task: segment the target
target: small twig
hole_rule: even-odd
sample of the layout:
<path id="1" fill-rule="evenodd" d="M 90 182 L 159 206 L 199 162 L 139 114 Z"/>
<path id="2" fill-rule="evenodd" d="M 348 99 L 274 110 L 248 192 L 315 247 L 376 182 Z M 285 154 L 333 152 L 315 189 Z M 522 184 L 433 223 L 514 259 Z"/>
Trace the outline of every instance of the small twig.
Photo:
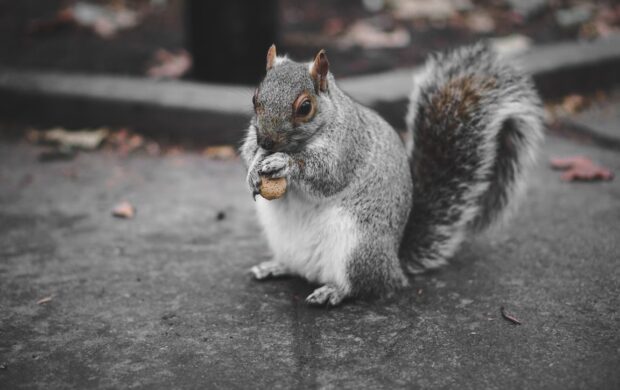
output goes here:
<path id="1" fill-rule="evenodd" d="M 52 301 L 53 297 L 54 296 L 48 296 L 43 298 L 42 298 L 37 301 L 36 304 L 40 305 L 48 303 Z"/>
<path id="2" fill-rule="evenodd" d="M 502 307 L 504 306 L 500 307 L 500 312 L 503 318 L 509 321 L 514 324 L 519 325 L 523 324 L 518 319 L 511 315 L 506 313 L 504 307 Z"/>

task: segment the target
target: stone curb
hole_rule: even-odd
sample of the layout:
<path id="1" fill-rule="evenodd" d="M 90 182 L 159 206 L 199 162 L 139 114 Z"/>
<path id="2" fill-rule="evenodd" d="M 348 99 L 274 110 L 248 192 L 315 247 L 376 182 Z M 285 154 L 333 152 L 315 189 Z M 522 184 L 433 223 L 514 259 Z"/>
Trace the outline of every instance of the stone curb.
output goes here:
<path id="1" fill-rule="evenodd" d="M 214 143 L 227 143 L 239 139 L 241 129 L 245 127 L 250 116 L 251 88 L 245 87 L 210 85 L 180 81 L 155 81 L 150 79 L 115 76 L 83 75 L 26 71 L 0 70 L 0 117 L 37 126 L 50 126 L 61 125 L 66 127 L 111 126 L 127 126 L 149 134 L 170 135 L 176 137 L 197 137 L 202 140 Z"/>
<path id="2" fill-rule="evenodd" d="M 206 84 L 183 81 L 159 81 L 143 78 L 115 76 L 89 75 L 0 69 L 0 115 L 6 119 L 36 126 L 62 125 L 66 127 L 111 126 L 127 126 L 148 134 L 195 139 L 214 144 L 239 142 L 250 116 L 252 87 Z M 546 99 L 558 97 L 568 93 L 607 89 L 620 82 L 620 37 L 590 42 L 575 42 L 538 46 L 510 60 L 533 76 L 541 95 Z M 395 127 L 403 129 L 407 98 L 415 68 L 342 79 L 338 84 L 356 100 L 375 109 Z"/>

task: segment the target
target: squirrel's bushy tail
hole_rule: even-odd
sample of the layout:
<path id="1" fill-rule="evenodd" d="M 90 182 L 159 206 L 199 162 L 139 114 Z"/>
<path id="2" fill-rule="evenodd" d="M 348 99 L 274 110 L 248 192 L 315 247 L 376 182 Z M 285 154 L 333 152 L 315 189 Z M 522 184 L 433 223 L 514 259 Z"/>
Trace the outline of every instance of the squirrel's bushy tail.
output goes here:
<path id="1" fill-rule="evenodd" d="M 412 209 L 399 254 L 408 271 L 416 273 L 444 265 L 470 233 L 482 230 L 493 222 L 513 204 L 523 186 L 543 133 L 543 117 L 541 103 L 530 78 L 503 63 L 485 45 L 476 45 L 433 57 L 427 63 L 423 71 L 415 76 L 407 120 L 407 142 L 414 187 Z"/>

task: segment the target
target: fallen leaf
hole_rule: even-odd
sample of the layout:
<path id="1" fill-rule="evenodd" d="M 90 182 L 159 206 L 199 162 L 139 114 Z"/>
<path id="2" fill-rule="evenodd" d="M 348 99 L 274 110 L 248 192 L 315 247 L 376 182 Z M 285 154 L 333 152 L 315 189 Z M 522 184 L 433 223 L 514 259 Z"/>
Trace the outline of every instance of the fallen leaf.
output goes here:
<path id="1" fill-rule="evenodd" d="M 130 136 L 130 131 L 126 128 L 122 128 L 117 131 L 116 131 L 111 135 L 110 140 L 114 143 L 119 144 L 127 141 L 127 140 Z"/>
<path id="2" fill-rule="evenodd" d="M 605 37 L 616 34 L 620 31 L 620 5 L 604 5 L 600 4 L 595 16 L 592 20 L 582 24 L 580 28 L 580 37 L 587 39 L 593 39 L 599 37 Z"/>
<path id="3" fill-rule="evenodd" d="M 139 148 L 144 145 L 145 140 L 142 136 L 137 134 L 133 134 L 127 138 L 124 138 L 122 142 L 118 144 L 118 150 L 119 154 L 125 156 Z"/>
<path id="4" fill-rule="evenodd" d="M 106 144 L 109 150 L 114 150 L 119 156 L 126 156 L 135 151 L 140 149 L 145 150 L 148 155 L 159 155 L 160 147 L 156 142 L 144 137 L 144 136 L 133 132 L 126 128 L 122 128 L 118 130 L 111 132 L 107 140 Z"/>
<path id="5" fill-rule="evenodd" d="M 135 208 L 129 202 L 125 201 L 123 201 L 115 206 L 112 212 L 113 216 L 118 218 L 131 219 L 135 216 Z"/>
<path id="6" fill-rule="evenodd" d="M 394 10 L 394 15 L 398 18 L 403 19 L 424 18 L 434 20 L 445 20 L 454 15 L 457 11 L 461 11 L 471 9 L 472 5 L 469 0 L 435 0 L 431 1 L 425 0 L 392 0 L 391 5 Z"/>
<path id="7" fill-rule="evenodd" d="M 495 22 L 491 16 L 487 12 L 483 11 L 477 11 L 479 12 L 469 13 L 465 19 L 465 23 L 468 28 L 473 31 L 479 33 L 487 33 L 492 32 L 495 28 Z"/>
<path id="8" fill-rule="evenodd" d="M 564 110 L 568 113 L 573 114 L 578 113 L 588 106 L 586 99 L 582 96 L 577 94 L 573 94 L 567 96 L 563 99 L 562 106 Z"/>
<path id="9" fill-rule="evenodd" d="M 40 305 L 48 303 L 52 301 L 53 297 L 54 296 L 48 296 L 43 298 L 42 298 L 37 301 L 36 304 Z"/>
<path id="10" fill-rule="evenodd" d="M 142 136 L 138 134 L 133 134 L 129 139 L 128 144 L 130 148 L 135 149 L 141 147 L 144 143 L 144 139 Z"/>
<path id="11" fill-rule="evenodd" d="M 525 51 L 529 50 L 532 45 L 532 40 L 528 37 L 518 34 L 514 34 L 505 37 L 495 38 L 491 39 L 490 41 L 493 48 L 498 54 L 503 55 L 513 55 L 525 52 Z"/>
<path id="12" fill-rule="evenodd" d="M 348 48 L 358 46 L 366 49 L 389 48 L 398 48 L 407 46 L 410 42 L 410 34 L 405 28 L 397 27 L 391 31 L 384 31 L 363 19 L 354 23 L 338 41 L 338 45 L 342 48 Z"/>
<path id="13" fill-rule="evenodd" d="M 609 180 L 613 180 L 613 173 L 608 169 L 594 164 L 589 158 L 582 156 L 574 156 L 576 157 L 560 158 L 555 158 L 550 160 L 551 168 L 561 170 L 565 171 L 560 178 L 565 181 L 586 181 Z"/>
<path id="14" fill-rule="evenodd" d="M 109 135 L 109 131 L 107 128 L 91 129 L 87 129 L 76 131 L 72 131 L 60 127 L 42 131 L 30 130 L 27 134 L 27 139 L 32 142 L 41 143 L 51 143 L 71 148 L 75 148 L 87 150 L 92 150 L 97 149 L 100 145 Z"/>
<path id="15" fill-rule="evenodd" d="M 501 316 L 508 321 L 516 325 L 520 325 L 523 323 L 515 317 L 507 313 L 506 312 L 503 306 L 499 308 L 501 309 L 500 310 Z"/>
<path id="16" fill-rule="evenodd" d="M 183 49 L 175 53 L 162 49 L 160 49 L 155 53 L 154 60 L 155 65 L 151 66 L 147 71 L 147 76 L 155 78 L 180 78 L 190 70 L 192 65 L 192 57 L 187 51 Z"/>
<path id="17" fill-rule="evenodd" d="M 118 31 L 134 27 L 139 23 L 140 19 L 138 13 L 123 6 L 107 7 L 99 5 L 82 2 L 78 2 L 72 7 L 73 17 L 76 24 L 92 29 L 96 34 L 103 38 L 112 38 Z"/>
<path id="18" fill-rule="evenodd" d="M 139 24 L 142 19 L 142 14 L 126 7 L 121 3 L 116 2 L 113 6 L 106 6 L 88 3 L 83 1 L 78 1 L 72 6 L 59 10 L 53 18 L 49 19 L 38 19 L 31 22 L 28 28 L 28 32 L 32 34 L 53 31 L 65 26 L 73 25 L 88 29 L 92 31 L 102 38 L 107 39 L 114 37 L 119 31 L 135 27 Z"/>
<path id="19" fill-rule="evenodd" d="M 235 150 L 232 146 L 226 145 L 219 146 L 209 146 L 204 150 L 203 155 L 208 158 L 218 160 L 228 160 L 235 159 L 237 155 Z"/>

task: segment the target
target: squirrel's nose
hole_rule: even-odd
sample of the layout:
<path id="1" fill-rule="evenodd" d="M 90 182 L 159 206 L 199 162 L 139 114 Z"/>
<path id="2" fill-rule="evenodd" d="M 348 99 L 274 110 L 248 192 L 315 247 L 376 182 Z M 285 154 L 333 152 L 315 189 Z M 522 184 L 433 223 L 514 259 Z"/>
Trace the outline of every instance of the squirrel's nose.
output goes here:
<path id="1" fill-rule="evenodd" d="M 258 138 L 258 144 L 264 149 L 268 151 L 271 151 L 274 147 L 275 143 L 274 142 L 270 137 L 266 136 L 263 136 Z"/>

